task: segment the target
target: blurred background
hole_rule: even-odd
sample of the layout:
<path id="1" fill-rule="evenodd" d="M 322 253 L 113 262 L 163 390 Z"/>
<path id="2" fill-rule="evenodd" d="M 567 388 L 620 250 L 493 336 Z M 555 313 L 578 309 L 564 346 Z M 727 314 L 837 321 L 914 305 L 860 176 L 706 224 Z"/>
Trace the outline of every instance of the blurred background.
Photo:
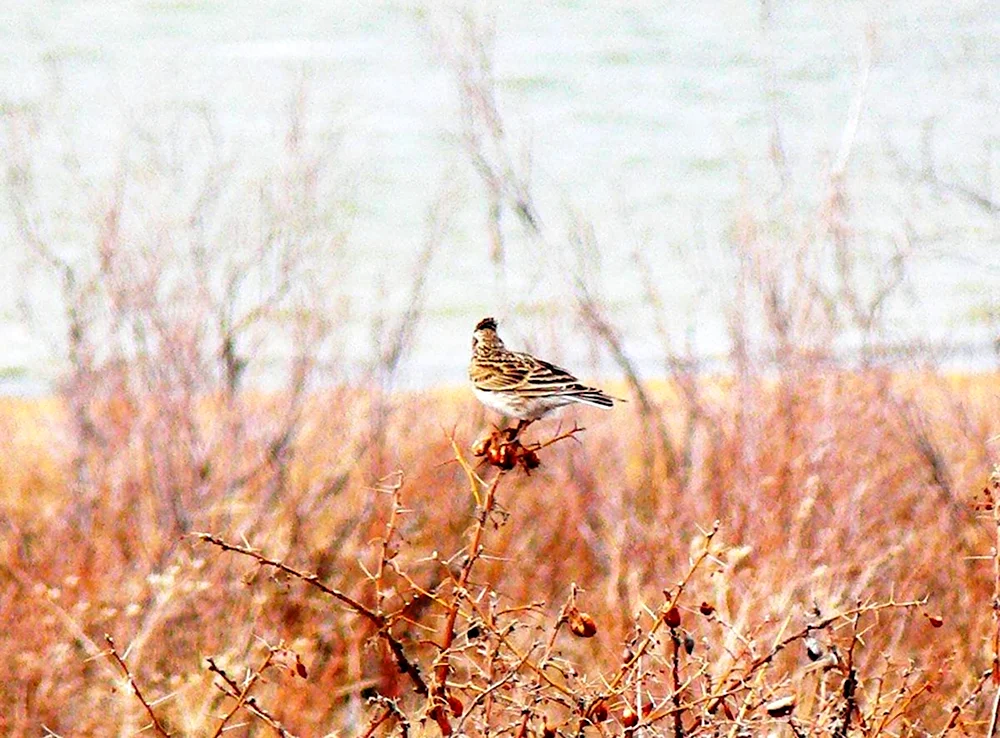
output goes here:
<path id="1" fill-rule="evenodd" d="M 6 172 L 0 211 L 0 389 L 11 394 L 49 392 L 75 360 L 102 366 L 184 344 L 220 374 L 236 370 L 262 387 L 284 384 L 297 357 L 315 359 L 310 382 L 349 381 L 390 362 L 394 387 L 462 383 L 471 327 L 485 314 L 496 314 L 509 344 L 547 354 L 589 375 L 617 375 L 625 361 L 642 376 L 664 376 L 672 360 L 723 371 L 739 360 L 769 363 L 791 344 L 819 360 L 843 363 L 928 359 L 966 369 L 996 366 L 1000 313 L 1000 19 L 989 2 L 764 2 L 701 3 L 697 11 L 650 2 L 513 2 L 497 4 L 262 2 L 239 6 L 214 2 L 11 3 L 0 36 L 0 132 Z"/>

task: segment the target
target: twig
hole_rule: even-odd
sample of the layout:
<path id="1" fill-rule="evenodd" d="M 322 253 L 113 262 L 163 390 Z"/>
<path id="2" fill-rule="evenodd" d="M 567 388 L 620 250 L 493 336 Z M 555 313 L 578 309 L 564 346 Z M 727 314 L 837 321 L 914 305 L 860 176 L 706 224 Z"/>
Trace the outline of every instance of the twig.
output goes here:
<path id="1" fill-rule="evenodd" d="M 740 676 L 727 680 L 717 693 L 710 695 L 709 711 L 714 712 L 725 697 L 733 694 L 743 688 L 747 678 L 763 667 L 771 663 L 777 655 L 792 643 L 805 639 L 814 631 L 823 630 L 839 620 L 850 618 L 860 613 L 877 612 L 885 609 L 896 608 L 905 609 L 923 606 L 926 602 L 926 597 L 922 599 L 898 602 L 892 600 L 862 605 L 846 610 L 807 624 L 798 631 L 776 643 L 768 653 L 755 659 Z"/>
<path id="2" fill-rule="evenodd" d="M 842 689 L 845 701 L 840 720 L 833 734 L 835 738 L 847 738 L 851 719 L 856 707 L 857 674 L 854 665 L 854 652 L 858 639 L 858 626 L 862 612 L 858 611 L 853 617 L 851 642 L 847 653 L 845 669 L 846 673 Z"/>
<path id="3" fill-rule="evenodd" d="M 369 738 L 374 734 L 375 730 L 393 716 L 393 711 L 387 707 L 379 714 L 373 716 L 366 730 L 361 734 L 360 738 Z"/>
<path id="4" fill-rule="evenodd" d="M 396 533 L 397 518 L 405 511 L 400 501 L 400 490 L 402 486 L 402 475 L 400 471 L 395 477 L 394 481 L 387 487 L 386 491 L 390 491 L 392 495 L 392 505 L 389 517 L 385 527 L 385 532 L 381 539 L 380 552 L 377 569 L 372 579 L 375 587 L 376 604 L 377 614 L 383 616 L 384 589 L 382 583 L 386 567 L 391 562 L 395 555 L 391 548 L 393 539 Z"/>
<path id="5" fill-rule="evenodd" d="M 954 705 L 948 722 L 938 735 L 937 733 L 937 738 L 942 738 L 956 726 L 963 711 L 969 707 L 979 696 L 982 692 L 986 684 L 991 680 L 993 672 L 992 669 L 987 669 L 981 676 L 976 685 L 970 693 L 961 703 Z"/>
<path id="6" fill-rule="evenodd" d="M 543 669 L 551 656 L 559 632 L 561 628 L 568 620 L 568 615 L 571 609 L 576 607 L 575 601 L 578 589 L 575 581 L 571 586 L 570 594 L 566 601 L 561 608 L 551 633 L 540 658 L 539 663 Z"/>
<path id="7" fill-rule="evenodd" d="M 486 488 L 487 484 L 467 461 L 462 454 L 458 443 L 453 433 L 449 438 L 455 456 L 455 460 L 459 463 L 466 475 L 472 495 L 476 502 L 477 506 L 481 505 L 480 487 Z"/>
<path id="8" fill-rule="evenodd" d="M 390 632 L 388 619 L 372 610 L 348 595 L 321 582 L 315 573 L 302 572 L 284 563 L 267 557 L 249 547 L 231 544 L 216 536 L 206 533 L 194 533 L 195 538 L 217 546 L 226 551 L 231 551 L 253 558 L 262 565 L 273 567 L 305 582 L 345 604 L 348 608 L 367 619 L 375 625 L 379 635 L 390 648 L 400 672 L 409 676 L 417 693 L 425 696 L 430 692 L 420 672 L 419 667 L 406 656 L 402 644 Z"/>
<path id="9" fill-rule="evenodd" d="M 672 702 L 674 706 L 674 734 L 675 738 L 683 738 L 684 733 L 683 729 L 682 714 L 680 708 L 681 701 L 680 698 L 679 655 L 681 646 L 681 640 L 676 626 L 670 626 L 670 633 L 673 646 L 672 661 Z"/>
<path id="10" fill-rule="evenodd" d="M 283 738 L 297 738 L 290 732 L 269 712 L 259 705 L 253 696 L 248 696 L 244 703 L 244 707 L 255 716 L 262 720 L 273 728 Z M 221 691 L 234 699 L 238 699 L 241 690 L 236 682 L 220 667 L 215 662 L 210 656 L 207 660 L 209 670 L 221 677 L 224 683 L 223 685 L 215 684 Z"/>
<path id="11" fill-rule="evenodd" d="M 473 708 L 484 701 L 484 700 L 506 684 L 517 675 L 523 665 L 527 662 L 530 655 L 530 649 L 525 656 L 519 663 L 512 666 L 508 672 L 501 679 L 492 681 L 489 687 L 475 697 L 471 703 L 467 706 L 455 730 L 460 736 L 462 733 L 462 729 L 468 717 L 472 714 Z"/>
<path id="12" fill-rule="evenodd" d="M 528 445 L 527 448 L 533 451 L 538 451 L 568 438 L 574 437 L 577 434 L 586 430 L 586 428 L 575 423 L 570 430 L 558 433 L 553 437 L 543 442 L 538 442 Z"/>
<path id="13" fill-rule="evenodd" d="M 625 677 L 640 659 L 653 645 L 656 633 L 664 621 L 664 615 L 677 605 L 678 600 L 695 572 L 711 553 L 711 542 L 719 529 L 719 522 L 716 520 L 711 531 L 706 534 L 702 551 L 689 567 L 687 572 L 665 604 L 659 610 L 655 621 L 638 648 L 633 652 L 632 657 L 623 664 L 616 675 L 610 682 L 603 695 L 597 699 L 602 699 L 612 694 Z"/>
<path id="14" fill-rule="evenodd" d="M 329 587 L 321 582 L 317 574 L 300 571 L 282 562 L 269 558 L 258 551 L 249 547 L 229 543 L 221 538 L 209 533 L 193 533 L 192 535 L 200 540 L 215 545 L 224 550 L 242 554 L 256 560 L 262 565 L 272 567 L 308 583 L 328 595 L 338 599 L 358 614 L 363 616 L 381 626 L 381 618 L 373 611 L 361 603 L 339 590 Z"/>
<path id="15" fill-rule="evenodd" d="M 149 716 L 153 727 L 159 734 L 165 738 L 170 738 L 170 734 L 162 725 L 157 718 L 152 708 L 141 692 L 133 676 L 124 660 L 119 654 L 116 649 L 113 639 L 108 633 L 104 637 L 110 649 L 109 654 L 123 671 L 131 688 Z"/>
<path id="16" fill-rule="evenodd" d="M 521 719 L 514 734 L 514 738 L 526 738 L 528 725 L 531 715 L 531 711 L 525 707 L 522 711 Z"/>
<path id="17" fill-rule="evenodd" d="M 391 718 L 395 719 L 399 725 L 402 738 L 408 738 L 409 732 L 409 723 L 405 715 L 399 707 L 397 701 L 377 694 L 372 701 L 383 705 L 384 709 L 382 713 L 373 717 L 365 731 L 358 738 L 370 738 L 379 727 Z"/>
<path id="18" fill-rule="evenodd" d="M 434 669 L 435 681 L 433 694 L 434 704 L 429 714 L 435 721 L 445 736 L 451 735 L 452 729 L 446 713 L 446 688 L 447 678 L 450 671 L 450 660 L 448 654 L 455 637 L 455 624 L 459 613 L 461 596 L 467 586 L 472 569 L 481 554 L 481 543 L 486 524 L 493 509 L 496 491 L 505 473 L 501 470 L 486 490 L 486 496 L 477 516 L 471 541 L 455 587 L 457 592 L 446 618 L 443 641 L 440 647 L 441 653 L 437 664 Z M 467 464 L 456 446 L 456 453 L 462 466 L 466 468 Z"/>
<path id="19" fill-rule="evenodd" d="M 263 673 L 271 663 L 275 652 L 274 648 L 268 646 L 267 653 L 261 665 L 255 670 L 250 675 L 236 697 L 236 702 L 230 710 L 220 721 L 212 735 L 211 738 L 218 738 L 221 734 L 229 721 L 248 699 L 250 690 Z"/>
<path id="20" fill-rule="evenodd" d="M 499 639 L 494 639 L 489 652 L 487 669 L 488 683 L 495 683 L 497 664 L 499 660 L 502 643 Z M 489 693 L 485 697 L 483 704 L 483 725 L 490 725 L 495 702 L 493 694 Z M 497 622 L 497 598 L 495 594 L 490 597 L 487 622 L 487 626 L 495 630 Z"/>
<path id="21" fill-rule="evenodd" d="M 483 620 L 485 628 L 501 642 L 519 662 L 532 671 L 544 681 L 554 690 L 570 700 L 576 700 L 573 692 L 548 676 L 543 668 L 525 657 L 518 647 L 511 642 L 507 634 L 507 629 L 500 630 L 495 625 Z M 485 615 L 475 602 L 469 601 L 473 612 L 482 619 Z"/>
<path id="22" fill-rule="evenodd" d="M 995 696 L 991 709 L 991 715 L 989 728 L 986 734 L 988 738 L 992 738 L 996 734 L 996 730 L 998 721 L 998 714 L 1000 714 L 1000 689 L 998 689 Z"/>

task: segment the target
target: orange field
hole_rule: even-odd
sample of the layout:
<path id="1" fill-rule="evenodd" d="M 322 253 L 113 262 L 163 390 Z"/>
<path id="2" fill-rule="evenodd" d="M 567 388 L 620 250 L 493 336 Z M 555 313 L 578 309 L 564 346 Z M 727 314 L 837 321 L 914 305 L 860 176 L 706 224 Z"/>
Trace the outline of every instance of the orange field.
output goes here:
<path id="1" fill-rule="evenodd" d="M 499 473 L 469 452 L 491 420 L 465 390 L 381 396 L 356 389 L 315 393 L 293 406 L 281 396 L 112 400 L 69 407 L 56 400 L 0 400 L 0 610 L 0 735 L 158 735 L 480 735 L 867 736 L 984 734 L 998 689 L 997 526 L 992 500 L 999 495 L 1000 376 L 813 372 L 652 388 L 649 408 L 633 401 L 609 412 L 576 408 L 530 427 L 525 441 L 544 442 L 579 425 L 586 428 L 539 450 L 540 469 Z"/>

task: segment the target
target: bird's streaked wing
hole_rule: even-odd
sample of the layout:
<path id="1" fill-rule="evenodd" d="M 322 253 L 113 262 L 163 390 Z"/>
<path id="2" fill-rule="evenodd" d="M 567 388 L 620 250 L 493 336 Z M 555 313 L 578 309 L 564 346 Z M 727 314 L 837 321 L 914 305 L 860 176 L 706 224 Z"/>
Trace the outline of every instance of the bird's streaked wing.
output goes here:
<path id="1" fill-rule="evenodd" d="M 580 384 L 578 379 L 566 370 L 543 360 L 528 356 L 523 356 L 525 362 L 530 365 L 528 375 L 519 390 L 523 395 L 575 394 L 590 389 Z"/>
<path id="2" fill-rule="evenodd" d="M 580 384 L 578 379 L 567 371 L 553 364 L 520 352 L 508 352 L 501 361 L 479 362 L 470 370 L 470 377 L 477 389 L 491 391 L 515 391 L 524 396 L 540 396 L 583 393 L 593 389 Z"/>
<path id="3" fill-rule="evenodd" d="M 522 362 L 505 359 L 493 362 L 481 360 L 470 366 L 469 375 L 476 389 L 488 391 L 514 391 L 523 385 L 530 372 L 530 368 Z"/>

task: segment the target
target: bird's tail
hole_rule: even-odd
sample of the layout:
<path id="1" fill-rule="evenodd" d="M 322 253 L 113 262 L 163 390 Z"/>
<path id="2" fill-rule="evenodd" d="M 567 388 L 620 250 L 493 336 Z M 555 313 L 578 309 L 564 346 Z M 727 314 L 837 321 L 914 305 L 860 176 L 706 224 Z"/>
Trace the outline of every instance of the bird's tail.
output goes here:
<path id="1" fill-rule="evenodd" d="M 575 395 L 576 401 L 586 404 L 605 408 L 609 408 L 613 407 L 615 401 L 625 402 L 622 399 L 609 396 L 599 390 L 593 389 L 588 390 Z"/>

